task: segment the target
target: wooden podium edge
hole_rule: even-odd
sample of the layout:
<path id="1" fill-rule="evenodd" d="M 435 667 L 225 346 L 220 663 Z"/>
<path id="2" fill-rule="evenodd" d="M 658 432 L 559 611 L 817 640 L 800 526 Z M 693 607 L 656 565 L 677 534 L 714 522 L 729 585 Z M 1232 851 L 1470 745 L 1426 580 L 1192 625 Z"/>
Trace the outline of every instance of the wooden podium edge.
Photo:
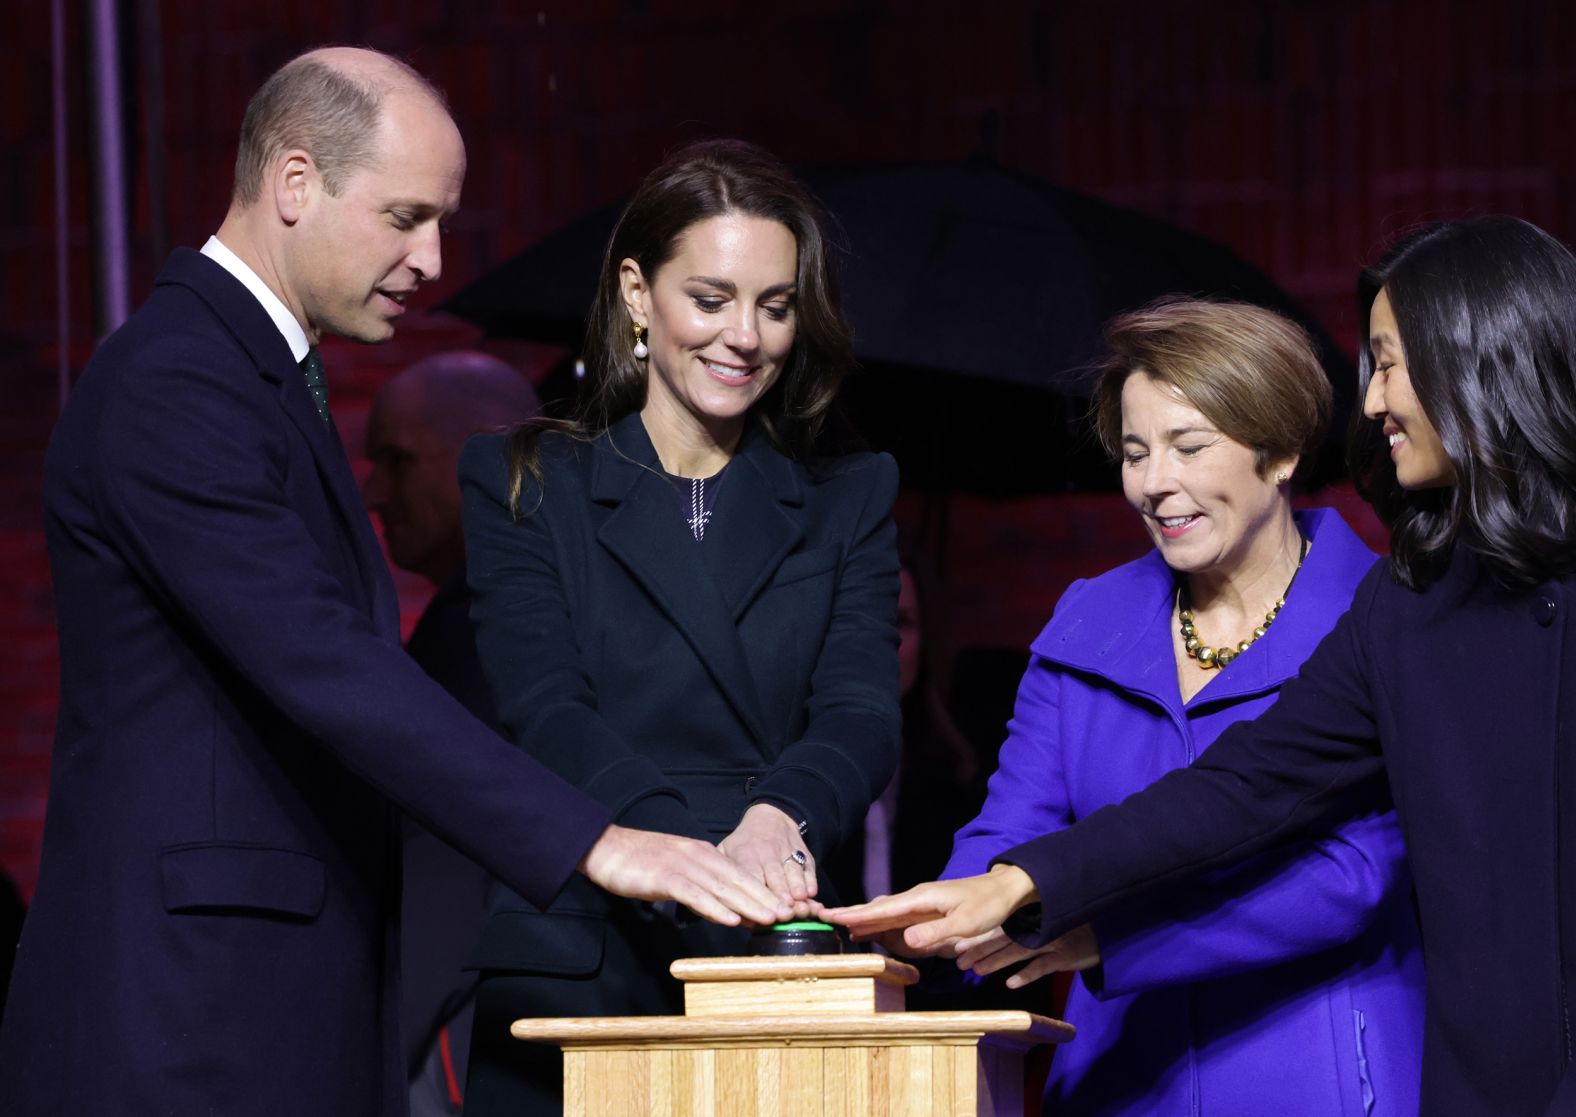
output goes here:
<path id="1" fill-rule="evenodd" d="M 1077 1030 L 1069 1023 L 1021 1011 L 999 1011 L 886 1013 L 876 1014 L 755 1015 L 735 1017 L 673 1017 L 529 1018 L 515 1021 L 509 1030 L 516 1040 L 559 1044 L 566 1050 L 607 1049 L 638 1049 L 658 1045 L 682 1047 L 706 1046 L 741 1047 L 771 1042 L 795 1047 L 884 1046 L 922 1041 L 940 1045 L 967 1045 L 981 1042 L 1019 1050 L 1073 1040 Z"/>
<path id="2" fill-rule="evenodd" d="M 910 964 L 880 954 L 859 953 L 839 955 L 712 957 L 678 959 L 669 966 L 671 975 L 684 982 L 727 982 L 797 980 L 816 978 L 848 978 L 869 977 L 885 983 L 911 985 L 919 980 L 918 970 Z"/>

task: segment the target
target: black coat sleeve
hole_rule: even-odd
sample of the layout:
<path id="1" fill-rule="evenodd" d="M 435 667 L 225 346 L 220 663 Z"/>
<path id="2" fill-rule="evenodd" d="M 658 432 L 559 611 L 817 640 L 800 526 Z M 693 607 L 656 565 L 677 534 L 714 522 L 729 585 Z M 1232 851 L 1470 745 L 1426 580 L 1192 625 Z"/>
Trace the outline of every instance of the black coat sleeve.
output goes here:
<path id="1" fill-rule="evenodd" d="M 818 848 L 829 849 L 849 838 L 862 824 L 870 803 L 883 791 L 896 768 L 901 740 L 896 615 L 900 582 L 895 527 L 891 514 L 898 483 L 896 464 L 888 455 L 871 457 L 872 469 L 859 471 L 870 480 L 839 577 L 829 629 L 816 657 L 808 703 L 808 723 L 799 738 L 786 746 L 759 785 L 755 797 L 782 803 L 813 828 Z"/>

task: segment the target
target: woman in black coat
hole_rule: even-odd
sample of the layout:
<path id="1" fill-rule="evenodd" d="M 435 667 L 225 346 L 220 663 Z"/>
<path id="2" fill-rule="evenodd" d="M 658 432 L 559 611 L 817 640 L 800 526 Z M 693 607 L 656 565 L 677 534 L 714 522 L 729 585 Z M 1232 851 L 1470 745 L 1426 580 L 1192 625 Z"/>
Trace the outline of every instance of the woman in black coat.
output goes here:
<path id="1" fill-rule="evenodd" d="M 899 735 L 896 609 L 900 575 L 890 511 L 898 479 L 888 456 L 817 457 L 815 439 L 850 357 L 817 213 L 802 187 L 767 153 L 725 140 L 681 150 L 645 179 L 613 232 L 588 333 L 586 394 L 573 424 L 472 440 L 461 461 L 467 555 L 478 649 L 504 725 L 523 749 L 610 808 L 622 824 L 711 840 L 778 896 L 781 918 L 810 913 L 820 858 L 854 832 L 896 765 Z M 667 967 L 678 956 L 743 953 L 747 934 L 649 905 L 625 902 L 577 881 L 544 912 L 512 894 L 499 899 L 471 964 L 481 972 L 466 1113 L 556 1113 L 562 1072 L 558 1052 L 509 1039 L 507 1025 L 519 1017 L 681 1013 L 681 994 Z"/>
<path id="2" fill-rule="evenodd" d="M 1349 610 L 1267 714 L 1228 731 L 1199 761 L 1073 827 L 1008 850 L 986 875 L 932 885 L 835 915 L 865 934 L 904 927 L 911 948 L 961 950 L 960 965 L 977 962 L 977 936 L 1005 923 L 1034 973 L 1077 965 L 1057 937 L 1150 888 L 1192 871 L 1225 865 L 1328 822 L 1352 788 L 1392 792 L 1412 865 L 1428 976 L 1421 1113 L 1464 1117 L 1576 1113 L 1571 996 L 1576 995 L 1576 260 L 1565 247 L 1525 221 L 1487 216 L 1440 225 L 1405 242 L 1361 278 L 1358 309 L 1368 345 L 1360 360 L 1367 421 L 1354 432 L 1354 459 L 1361 488 L 1390 525 L 1392 554 L 1361 585 Z"/>

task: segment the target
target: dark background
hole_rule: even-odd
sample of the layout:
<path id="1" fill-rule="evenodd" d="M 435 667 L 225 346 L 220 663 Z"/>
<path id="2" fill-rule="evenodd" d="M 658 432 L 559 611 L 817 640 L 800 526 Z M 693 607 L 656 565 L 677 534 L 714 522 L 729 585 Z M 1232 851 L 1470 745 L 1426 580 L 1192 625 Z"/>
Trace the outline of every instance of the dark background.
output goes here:
<path id="1" fill-rule="evenodd" d="M 470 149 L 464 206 L 445 245 L 445 272 L 426 308 L 565 221 L 625 195 L 663 152 L 689 139 L 730 134 L 763 143 L 791 162 L 988 159 L 1218 238 L 1299 297 L 1344 348 L 1354 347 L 1351 295 L 1356 271 L 1391 235 L 1420 221 L 1480 211 L 1517 213 L 1571 241 L 1576 227 L 1576 5 L 1406 0 L 1257 3 L 1106 0 L 1094 3 L 726 2 L 719 0 L 580 0 L 534 4 L 278 0 L 266 5 L 219 0 L 126 1 L 121 21 L 131 197 L 133 306 L 143 296 L 170 245 L 199 245 L 223 217 L 236 132 L 247 97 L 270 71 L 298 51 L 326 42 L 366 44 L 401 54 L 445 88 Z M 53 608 L 40 526 L 39 463 L 56 412 L 58 348 L 49 3 L 5 0 L 0 107 L 0 630 L 0 865 L 31 892 L 43 811 L 56 684 Z M 952 501 L 946 601 L 957 644 L 1024 648 L 1069 579 L 1095 572 L 1143 549 L 1132 518 L 1110 493 L 1069 493 L 1008 502 L 968 496 Z M 79 371 L 93 348 L 86 46 L 83 4 L 66 3 L 70 369 Z M 395 342 L 375 349 L 329 343 L 334 414 L 351 451 L 358 452 L 369 397 L 392 371 L 436 349 L 479 341 L 476 331 L 444 315 L 408 315 Z M 538 376 L 562 353 L 519 343 L 496 348 Z M 407 627 L 419 611 L 427 587 L 403 577 Z M 908 495 L 902 514 L 917 517 L 922 498 Z"/>

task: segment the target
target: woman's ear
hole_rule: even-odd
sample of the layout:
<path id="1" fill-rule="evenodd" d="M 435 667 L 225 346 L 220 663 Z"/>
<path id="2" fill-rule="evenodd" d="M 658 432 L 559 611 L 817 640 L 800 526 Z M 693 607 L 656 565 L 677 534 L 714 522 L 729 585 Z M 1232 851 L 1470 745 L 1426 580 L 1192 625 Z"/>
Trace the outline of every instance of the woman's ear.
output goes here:
<path id="1" fill-rule="evenodd" d="M 1267 463 L 1265 475 L 1278 486 L 1287 485 L 1294 476 L 1300 461 L 1300 456 L 1294 454 L 1278 460 L 1273 460 Z"/>
<path id="2" fill-rule="evenodd" d="M 649 323 L 651 294 L 648 282 L 639 264 L 633 258 L 624 258 L 619 267 L 619 280 L 624 303 L 632 321 L 637 324 L 644 326 Z"/>

